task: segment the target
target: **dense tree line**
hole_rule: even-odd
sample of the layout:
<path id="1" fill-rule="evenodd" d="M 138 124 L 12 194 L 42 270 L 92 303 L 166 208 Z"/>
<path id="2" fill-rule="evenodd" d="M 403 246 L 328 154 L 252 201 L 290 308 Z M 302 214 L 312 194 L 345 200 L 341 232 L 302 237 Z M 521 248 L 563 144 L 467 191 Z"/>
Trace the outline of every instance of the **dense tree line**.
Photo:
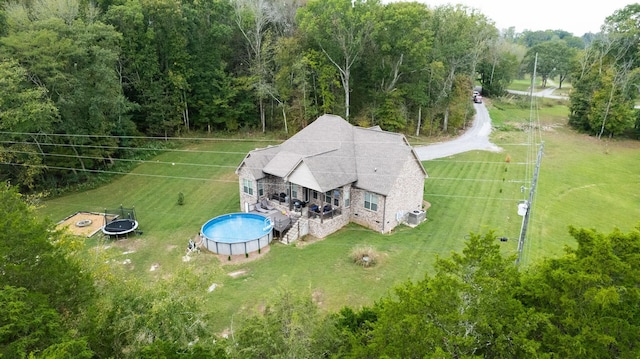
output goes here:
<path id="1" fill-rule="evenodd" d="M 607 17 L 598 34 L 586 34 L 580 39 L 562 30 L 528 32 L 516 35 L 512 31 L 502 35 L 513 43 L 524 45 L 527 49 L 520 68 L 521 74 L 534 74 L 534 64 L 536 74 L 542 81 L 542 86 L 546 88 L 548 79 L 556 79 L 560 89 L 565 81 L 571 80 L 569 124 L 575 129 L 597 137 L 626 136 L 636 138 L 640 137 L 640 113 L 635 107 L 640 89 L 640 64 L 638 55 L 640 47 L 639 25 L 640 4 L 631 4 Z"/>
<path id="2" fill-rule="evenodd" d="M 0 355 L 6 358 L 268 358 L 425 358 L 637 358 L 640 354 L 637 339 L 640 335 L 640 227 L 628 233 L 614 231 L 607 235 L 590 230 L 570 228 L 578 247 L 567 249 L 565 256 L 545 260 L 525 271 L 516 269 L 513 257 L 502 256 L 497 238 L 491 233 L 470 236 L 463 251 L 437 260 L 433 273 L 416 282 L 407 282 L 397 287 L 394 293 L 379 299 L 372 307 L 356 308 L 345 307 L 336 313 L 323 313 L 310 296 L 284 290 L 258 313 L 238 315 L 229 338 L 217 337 L 209 327 L 215 319 L 206 314 L 204 298 L 193 294 L 209 283 L 184 269 L 150 287 L 120 273 L 101 255 L 83 256 L 76 239 L 54 229 L 51 223 L 35 219 L 32 205 L 13 188 L 3 185 L 0 189 L 0 295 Z"/>
<path id="3" fill-rule="evenodd" d="M 580 38 L 561 30 L 527 31 L 517 35 L 511 28 L 501 34 L 509 43 L 521 45 L 527 50 L 521 61 L 519 74 L 534 74 L 534 64 L 536 76 L 542 80 L 542 86 L 547 88 L 547 80 L 555 79 L 561 89 L 566 80 L 571 82 L 569 124 L 575 129 L 600 138 L 604 136 L 608 137 L 623 136 L 640 138 L 640 113 L 635 107 L 640 89 L 640 72 L 638 50 L 640 46 L 639 25 L 640 4 L 632 4 L 616 11 L 605 20 L 598 34 L 587 33 Z"/>
<path id="4" fill-rule="evenodd" d="M 624 134 L 640 126 L 632 105 L 637 93 L 637 5 L 630 5 L 610 16 L 599 34 L 586 34 L 580 38 L 563 30 L 527 31 L 517 35 L 512 27 L 499 33 L 490 20 L 476 10 L 460 6 L 430 7 L 422 3 L 336 0 L 204 0 L 104 0 L 95 4 L 74 0 L 4 1 L 0 10 L 0 170 L 0 179 L 20 185 L 23 190 L 44 190 L 84 181 L 88 172 L 110 169 L 116 159 L 131 156 L 130 148 L 143 145 L 132 136 L 177 136 L 189 131 L 223 132 L 244 130 L 275 131 L 290 135 L 324 113 L 336 113 L 361 126 L 379 125 L 384 129 L 418 135 L 457 133 L 474 114 L 468 100 L 470 88 L 479 83 L 485 96 L 501 96 L 514 77 L 533 73 L 534 59 L 538 53 L 537 72 L 543 80 L 572 81 L 570 125 L 598 136 Z"/>
<path id="5" fill-rule="evenodd" d="M 639 24 L 640 4 L 631 4 L 607 17 L 602 32 L 594 39 L 591 45 L 580 54 L 572 71 L 571 77 L 575 90 L 571 97 L 569 123 L 572 127 L 598 137 L 607 136 L 617 136 L 625 134 L 640 135 L 640 111 L 634 110 L 635 101 L 638 97 L 640 86 L 640 60 L 638 56 L 640 48 L 640 32 Z"/>
<path id="6" fill-rule="evenodd" d="M 141 145 L 129 136 L 176 136 L 192 130 L 213 132 L 246 130 L 275 131 L 291 134 L 324 113 L 336 113 L 359 125 L 380 125 L 383 129 L 420 134 L 456 133 L 472 116 L 468 96 L 479 71 L 487 71 L 482 80 L 493 93 L 500 93 L 509 82 L 516 62 L 510 48 L 501 45 L 496 27 L 480 13 L 464 7 L 445 6 L 433 8 L 421 3 L 333 0 L 328 1 L 218 0 L 195 1 L 141 0 L 118 0 L 97 2 L 43 0 L 39 1 L 5 1 L 1 9 L 0 54 L 0 117 L 2 177 L 26 189 L 46 189 L 82 180 L 86 171 L 108 169 L 116 159 L 129 155 L 126 148 Z"/>

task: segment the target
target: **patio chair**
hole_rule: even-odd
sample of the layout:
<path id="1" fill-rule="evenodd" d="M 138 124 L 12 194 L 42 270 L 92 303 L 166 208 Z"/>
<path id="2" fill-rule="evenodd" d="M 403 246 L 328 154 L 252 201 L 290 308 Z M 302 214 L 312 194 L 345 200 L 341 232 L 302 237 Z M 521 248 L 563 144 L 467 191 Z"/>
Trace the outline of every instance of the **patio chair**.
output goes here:
<path id="1" fill-rule="evenodd" d="M 266 209 L 267 210 L 272 210 L 276 208 L 272 206 L 271 206 L 266 198 L 263 198 L 260 203 L 262 208 Z"/>
<path id="2" fill-rule="evenodd" d="M 257 202 L 255 205 L 255 210 L 262 213 L 267 213 L 270 211 L 265 208 L 262 207 L 260 202 Z"/>

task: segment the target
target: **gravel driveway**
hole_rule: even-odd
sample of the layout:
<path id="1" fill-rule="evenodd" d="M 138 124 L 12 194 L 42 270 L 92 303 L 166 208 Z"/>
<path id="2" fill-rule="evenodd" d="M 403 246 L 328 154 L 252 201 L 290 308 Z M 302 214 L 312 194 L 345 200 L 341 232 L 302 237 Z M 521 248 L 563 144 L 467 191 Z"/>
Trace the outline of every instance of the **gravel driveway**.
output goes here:
<path id="1" fill-rule="evenodd" d="M 489 141 L 489 136 L 491 132 L 491 121 L 488 111 L 483 103 L 478 104 L 474 104 L 476 115 L 470 128 L 462 135 L 450 141 L 442 142 L 424 146 L 416 146 L 414 149 L 418 155 L 420 160 L 423 161 L 446 157 L 465 152 L 476 150 L 482 150 L 496 152 L 501 152 L 502 149 Z"/>

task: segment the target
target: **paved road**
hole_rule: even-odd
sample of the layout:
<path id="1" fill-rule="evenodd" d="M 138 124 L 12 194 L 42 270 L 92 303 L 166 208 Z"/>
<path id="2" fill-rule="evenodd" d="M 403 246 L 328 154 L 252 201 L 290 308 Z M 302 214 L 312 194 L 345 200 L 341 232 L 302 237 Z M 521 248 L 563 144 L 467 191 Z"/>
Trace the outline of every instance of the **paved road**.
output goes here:
<path id="1" fill-rule="evenodd" d="M 503 151 L 502 149 L 489 141 L 489 136 L 492 130 L 491 121 L 488 111 L 483 103 L 479 104 L 474 104 L 476 115 L 471 127 L 462 135 L 450 141 L 437 143 L 425 146 L 416 146 L 414 149 L 418 155 L 421 161 L 429 160 L 451 156 L 457 154 L 475 150 L 481 150 L 497 152 Z"/>
<path id="2" fill-rule="evenodd" d="M 567 100 L 568 98 L 567 96 L 553 95 L 553 92 L 558 88 L 556 87 L 551 87 L 544 89 L 544 90 L 533 93 L 534 96 L 555 99 L 563 99 Z M 527 96 L 530 95 L 530 91 L 524 91 L 508 90 L 506 91 L 512 94 L 525 95 Z"/>
<path id="3" fill-rule="evenodd" d="M 481 104 L 474 104 L 476 111 L 476 116 L 471 127 L 464 134 L 457 138 L 450 141 L 437 143 L 431 145 L 414 147 L 421 161 L 429 160 L 451 156 L 457 154 L 475 150 L 481 150 L 497 152 L 501 152 L 503 149 L 489 141 L 489 137 L 492 127 L 488 111 L 482 102 Z M 541 91 L 534 92 L 533 96 L 557 99 L 568 99 L 568 97 L 555 95 L 551 94 L 557 89 L 549 79 L 549 82 L 552 86 Z M 506 90 L 510 93 L 521 95 L 530 95 L 529 91 Z"/>

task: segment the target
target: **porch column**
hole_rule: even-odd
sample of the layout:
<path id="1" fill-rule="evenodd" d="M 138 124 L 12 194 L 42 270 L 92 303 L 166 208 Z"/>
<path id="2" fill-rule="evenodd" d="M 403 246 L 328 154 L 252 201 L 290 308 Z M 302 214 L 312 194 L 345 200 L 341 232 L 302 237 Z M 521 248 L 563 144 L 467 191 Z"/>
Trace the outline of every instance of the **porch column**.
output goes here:
<path id="1" fill-rule="evenodd" d="M 287 189 L 289 201 L 289 212 L 291 212 L 293 208 L 292 190 L 291 186 L 291 182 L 287 181 Z"/>

